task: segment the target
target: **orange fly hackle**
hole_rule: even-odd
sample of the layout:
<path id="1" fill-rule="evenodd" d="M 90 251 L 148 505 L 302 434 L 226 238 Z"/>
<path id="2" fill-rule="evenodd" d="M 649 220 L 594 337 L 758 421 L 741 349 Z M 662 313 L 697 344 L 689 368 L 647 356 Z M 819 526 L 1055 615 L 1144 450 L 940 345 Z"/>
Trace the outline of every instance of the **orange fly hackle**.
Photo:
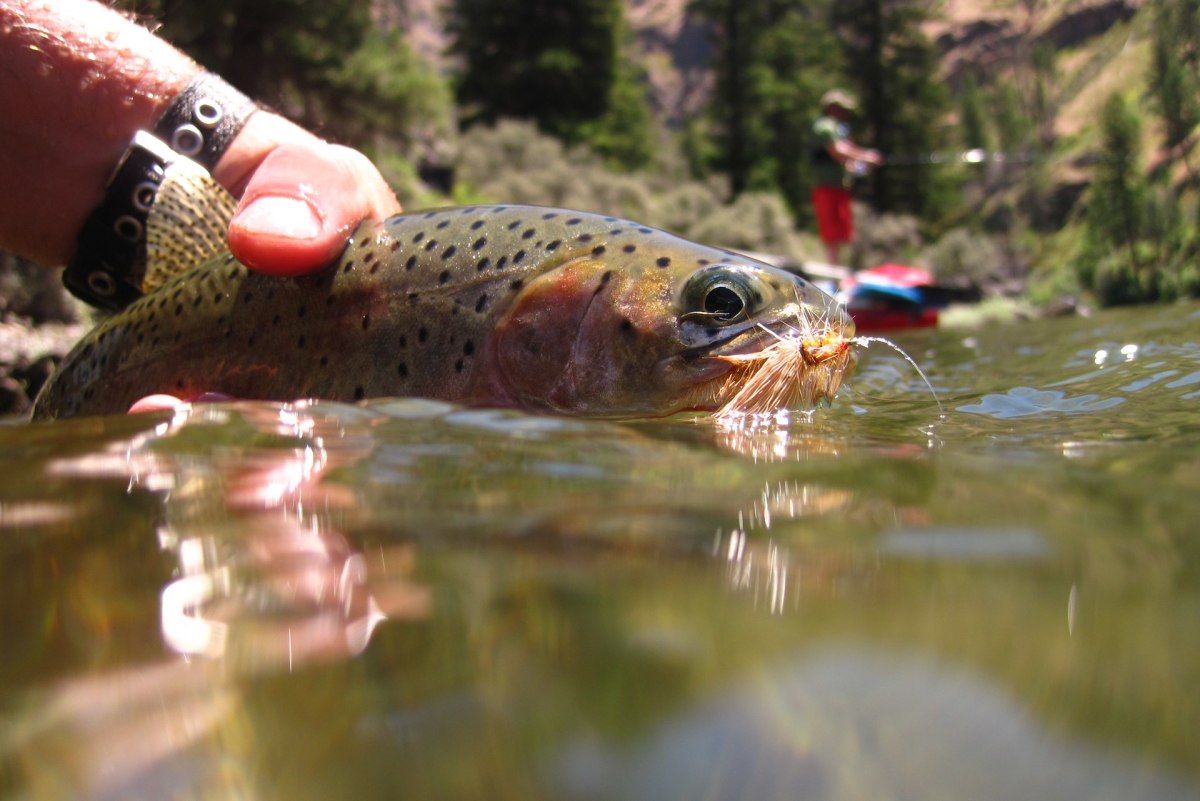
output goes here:
<path id="1" fill-rule="evenodd" d="M 727 378 L 720 395 L 727 399 L 715 415 L 720 419 L 737 415 L 771 414 L 786 409 L 812 409 L 823 400 L 830 402 L 840 387 L 844 375 L 853 358 L 851 347 L 853 340 L 843 335 L 847 332 L 827 319 L 819 319 L 814 323 L 798 305 L 795 313 L 801 325 L 784 336 L 765 328 L 776 340 L 758 352 L 719 357 L 738 368 Z"/>

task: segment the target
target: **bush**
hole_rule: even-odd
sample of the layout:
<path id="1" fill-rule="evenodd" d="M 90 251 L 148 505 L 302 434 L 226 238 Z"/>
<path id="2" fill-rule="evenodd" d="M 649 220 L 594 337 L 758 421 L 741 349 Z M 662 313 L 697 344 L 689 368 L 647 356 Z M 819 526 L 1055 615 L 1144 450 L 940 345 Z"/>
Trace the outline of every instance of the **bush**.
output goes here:
<path id="1" fill-rule="evenodd" d="M 956 228 L 949 231 L 935 243 L 923 251 L 921 260 L 927 263 L 937 279 L 944 281 L 959 280 L 976 287 L 981 287 L 1001 277 L 1004 259 L 1000 249 L 991 238 L 973 232 L 965 228 Z"/>
<path id="2" fill-rule="evenodd" d="M 922 243 L 918 219 L 911 215 L 877 214 L 863 204 L 856 203 L 854 207 L 855 231 L 856 235 L 850 254 L 851 265 L 857 269 L 869 268 L 884 263 L 913 261 Z"/>

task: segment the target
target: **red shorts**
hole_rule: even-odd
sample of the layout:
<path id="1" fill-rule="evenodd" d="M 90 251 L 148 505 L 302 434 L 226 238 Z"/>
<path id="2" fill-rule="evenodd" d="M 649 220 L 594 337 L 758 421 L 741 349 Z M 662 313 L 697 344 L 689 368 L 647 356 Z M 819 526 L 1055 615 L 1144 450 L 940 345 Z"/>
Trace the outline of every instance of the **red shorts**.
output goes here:
<path id="1" fill-rule="evenodd" d="M 811 198 L 816 214 L 820 238 L 827 244 L 849 243 L 853 237 L 853 224 L 851 206 L 851 195 L 849 191 L 840 187 L 830 186 L 814 186 L 811 192 Z"/>

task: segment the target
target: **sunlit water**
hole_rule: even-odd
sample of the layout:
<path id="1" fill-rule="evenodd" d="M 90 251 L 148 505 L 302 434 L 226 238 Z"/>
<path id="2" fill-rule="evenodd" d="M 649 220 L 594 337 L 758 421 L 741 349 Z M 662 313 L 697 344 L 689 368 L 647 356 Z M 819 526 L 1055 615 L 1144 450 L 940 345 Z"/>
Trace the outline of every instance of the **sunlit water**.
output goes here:
<path id="1" fill-rule="evenodd" d="M 196 408 L 188 413 L 0 427 L 0 799 L 429 799 L 1200 799 L 1200 307 L 1177 305 L 963 333 L 942 331 L 899 339 L 925 369 L 946 410 L 940 418 L 928 388 L 896 353 L 872 345 L 834 406 L 813 416 L 733 428 L 699 416 L 630 423 L 578 421 L 398 400 L 352 405 L 231 404 Z"/>

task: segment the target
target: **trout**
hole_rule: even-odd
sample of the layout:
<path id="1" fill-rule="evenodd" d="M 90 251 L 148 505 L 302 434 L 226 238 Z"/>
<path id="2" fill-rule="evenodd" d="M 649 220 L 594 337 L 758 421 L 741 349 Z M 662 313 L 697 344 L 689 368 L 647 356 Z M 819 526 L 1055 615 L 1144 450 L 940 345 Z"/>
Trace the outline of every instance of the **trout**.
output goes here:
<path id="1" fill-rule="evenodd" d="M 611 216 L 523 205 L 479 205 L 406 214 L 360 224 L 338 260 L 314 274 L 285 279 L 254 273 L 226 252 L 175 276 L 95 328 L 77 344 L 35 401 L 34 420 L 123 412 L 138 398 L 163 391 L 186 398 L 213 391 L 245 399 L 286 400 L 309 397 L 351 401 L 380 396 L 417 396 L 459 403 L 604 417 L 661 416 L 684 410 L 714 410 L 735 394 L 746 373 L 741 363 L 800 328 L 845 340 L 853 336 L 853 323 L 836 301 L 802 278 L 730 251 L 699 245 L 660 230 Z M 828 380 L 809 381 L 803 401 L 814 405 L 833 396 L 846 364 L 830 366 Z"/>

